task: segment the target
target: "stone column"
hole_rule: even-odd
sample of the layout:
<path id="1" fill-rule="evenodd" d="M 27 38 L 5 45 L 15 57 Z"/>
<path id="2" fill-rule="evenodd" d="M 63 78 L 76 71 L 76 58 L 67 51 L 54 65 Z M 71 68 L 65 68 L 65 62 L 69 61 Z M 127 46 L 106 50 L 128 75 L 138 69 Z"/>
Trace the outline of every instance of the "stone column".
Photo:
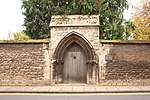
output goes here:
<path id="1" fill-rule="evenodd" d="M 45 65 L 43 71 L 44 69 L 44 75 L 43 73 L 45 84 L 51 84 L 50 79 L 51 81 L 50 76 L 50 59 L 49 52 L 49 48 L 47 44 L 43 44 L 43 49 L 44 55 Z"/>

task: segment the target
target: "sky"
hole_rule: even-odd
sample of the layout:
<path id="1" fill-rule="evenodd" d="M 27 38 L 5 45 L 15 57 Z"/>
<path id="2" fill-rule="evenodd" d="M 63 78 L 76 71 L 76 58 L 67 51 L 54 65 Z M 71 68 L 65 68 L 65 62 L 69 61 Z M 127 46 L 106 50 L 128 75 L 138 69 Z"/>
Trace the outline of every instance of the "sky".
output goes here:
<path id="1" fill-rule="evenodd" d="M 9 33 L 17 32 L 18 31 L 22 31 L 24 29 L 22 25 L 23 25 L 24 19 L 24 15 L 23 17 L 21 7 L 22 3 L 21 0 L 0 0 L 0 40 L 6 40 L 12 38 L 9 35 Z M 132 8 L 131 6 L 137 5 L 138 4 L 140 0 L 128 0 L 128 1 L 130 5 L 130 7 L 128 11 L 127 9 L 124 13 L 124 18 L 127 19 L 127 20 L 131 18 Z"/>

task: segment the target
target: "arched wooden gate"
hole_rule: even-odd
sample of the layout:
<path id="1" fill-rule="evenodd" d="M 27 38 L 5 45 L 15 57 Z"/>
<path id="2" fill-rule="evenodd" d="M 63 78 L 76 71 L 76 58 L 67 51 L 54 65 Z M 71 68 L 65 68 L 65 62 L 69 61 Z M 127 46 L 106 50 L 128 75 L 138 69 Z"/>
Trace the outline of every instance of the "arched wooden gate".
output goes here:
<path id="1" fill-rule="evenodd" d="M 59 43 L 55 51 L 54 55 L 56 62 L 55 60 L 54 72 L 53 70 L 54 76 L 53 74 L 56 83 L 76 83 L 87 83 L 88 77 L 90 75 L 88 75 L 90 68 L 95 60 L 95 54 L 93 49 L 91 45 L 83 36 L 78 33 L 74 32 L 71 32 L 62 39 Z"/>

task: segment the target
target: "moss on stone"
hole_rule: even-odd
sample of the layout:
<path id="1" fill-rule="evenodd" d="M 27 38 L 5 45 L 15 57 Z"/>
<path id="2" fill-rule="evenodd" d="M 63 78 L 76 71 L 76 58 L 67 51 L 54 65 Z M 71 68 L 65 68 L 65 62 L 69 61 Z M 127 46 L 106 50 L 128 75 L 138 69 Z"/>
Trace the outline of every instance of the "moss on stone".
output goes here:
<path id="1" fill-rule="evenodd" d="M 51 39 L 47 38 L 49 39 L 44 39 L 30 40 L 20 40 L 22 41 L 14 40 L 0 40 L 0 43 L 49 43 L 50 41 L 49 40 Z"/>
<path id="2" fill-rule="evenodd" d="M 136 44 L 141 43 L 150 43 L 150 40 L 100 40 L 101 43 L 138 43 Z"/>

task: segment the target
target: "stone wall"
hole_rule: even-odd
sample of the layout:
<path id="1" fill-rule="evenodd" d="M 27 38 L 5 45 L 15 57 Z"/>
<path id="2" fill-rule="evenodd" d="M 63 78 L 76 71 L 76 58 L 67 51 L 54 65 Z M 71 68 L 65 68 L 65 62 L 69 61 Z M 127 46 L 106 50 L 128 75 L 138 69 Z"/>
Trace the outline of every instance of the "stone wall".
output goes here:
<path id="1" fill-rule="evenodd" d="M 102 65 L 104 66 L 100 66 L 100 69 L 102 69 L 100 73 L 101 77 L 100 78 L 100 84 L 103 85 L 150 85 L 150 44 L 148 43 L 127 43 L 129 42 L 123 43 L 114 43 L 104 42 L 106 43 L 102 43 L 100 47 L 103 50 L 100 50 L 101 54 L 104 56 L 100 55 L 99 56 L 104 58 L 99 60 L 102 62 L 99 62 L 104 64 Z M 112 60 L 107 60 L 107 58 L 103 55 L 108 55 L 112 57 Z"/>
<path id="2" fill-rule="evenodd" d="M 150 43 L 133 43 L 125 42 L 127 43 L 113 42 L 102 42 L 100 43 L 99 44 L 99 49 L 98 53 L 99 59 L 99 84 L 102 85 L 150 85 Z M 52 78 L 53 74 L 51 68 L 52 66 L 50 57 L 51 53 L 49 49 L 49 43 L 0 43 L 0 85 L 51 85 Z M 110 57 L 109 60 L 106 56 L 106 55 Z"/>
<path id="3" fill-rule="evenodd" d="M 112 85 L 150 85 L 150 41 L 116 41 L 118 42 L 112 41 L 108 41 L 100 40 L 100 23 L 98 15 L 87 16 L 87 15 L 81 16 L 83 15 L 71 15 L 67 16 L 52 16 L 50 27 L 51 27 L 51 37 L 50 41 L 44 42 L 4 42 L 0 42 L 0 85 L 49 85 L 59 83 L 60 78 L 59 72 L 63 65 L 63 59 L 60 58 L 63 54 L 67 48 L 72 43 L 78 43 L 87 54 L 88 59 L 86 59 L 87 75 L 87 82 L 85 82 L 89 84 Z"/>
<path id="4" fill-rule="evenodd" d="M 57 46 L 60 41 L 67 35 L 71 33 L 77 33 L 88 40 L 93 47 L 96 52 L 99 48 L 99 40 L 100 36 L 99 35 L 100 29 L 99 16 L 97 15 L 93 15 L 89 16 L 85 15 L 74 15 L 62 16 L 56 15 L 58 16 L 52 16 L 51 23 L 50 22 L 51 32 L 51 51 L 54 53 Z"/>
<path id="5" fill-rule="evenodd" d="M 92 45 L 95 50 L 98 50 L 99 42 L 99 33 L 98 35 L 99 31 L 99 27 L 94 27 L 90 26 L 92 27 L 88 26 L 90 27 L 55 27 L 51 28 L 51 49 L 52 47 L 54 52 L 58 44 L 67 34 L 75 32 L 86 38 Z"/>
<path id="6" fill-rule="evenodd" d="M 0 43 L 0 85 L 38 85 L 45 84 L 44 81 L 44 68 L 48 66 L 46 66 L 47 60 L 46 62 L 46 57 L 45 52 L 49 50 L 47 50 L 48 46 L 48 43 Z"/>
<path id="7" fill-rule="evenodd" d="M 54 75 L 57 74 L 57 71 L 54 70 L 60 70 L 59 67 L 60 69 L 63 65 L 59 64 L 61 65 L 58 64 L 59 62 L 60 64 L 62 59 L 58 58 L 56 58 L 55 54 L 56 49 L 60 49 L 62 48 L 57 48 L 60 42 L 61 43 L 63 39 L 65 43 L 67 39 L 65 39 L 70 37 L 68 36 L 74 35 L 82 39 L 78 41 L 86 41 L 86 42 L 90 48 L 91 49 L 92 49 L 95 55 L 93 55 L 94 57 L 88 60 L 91 60 L 92 63 L 95 59 L 96 64 L 98 60 L 98 53 L 97 53 L 99 50 L 99 43 L 100 33 L 99 35 L 100 30 L 99 15 L 90 15 L 92 16 L 84 15 L 73 15 L 63 16 L 55 15 L 57 16 L 52 16 L 50 25 L 51 29 L 50 49 L 51 53 L 50 55 L 52 56 L 49 58 L 53 60 L 51 61 L 52 65 L 51 70 L 53 70 L 52 78 L 50 79 L 53 79 L 54 83 L 58 83 L 59 77 L 56 77 L 60 75 Z M 98 81 L 98 72 L 97 74 L 98 69 L 97 69 L 96 65 L 92 64 L 90 64 L 88 70 L 93 70 L 89 75 L 89 72 L 87 72 L 87 77 L 92 76 L 89 78 L 87 78 L 87 83 L 97 83 Z M 55 63 L 53 62 L 57 60 L 57 64 L 53 64 Z M 86 47 L 88 46 L 83 45 Z M 71 41 L 71 40 L 67 40 L 69 41 Z M 91 67 L 94 66 L 96 67 Z M 81 47 L 81 44 L 80 45 Z"/>

